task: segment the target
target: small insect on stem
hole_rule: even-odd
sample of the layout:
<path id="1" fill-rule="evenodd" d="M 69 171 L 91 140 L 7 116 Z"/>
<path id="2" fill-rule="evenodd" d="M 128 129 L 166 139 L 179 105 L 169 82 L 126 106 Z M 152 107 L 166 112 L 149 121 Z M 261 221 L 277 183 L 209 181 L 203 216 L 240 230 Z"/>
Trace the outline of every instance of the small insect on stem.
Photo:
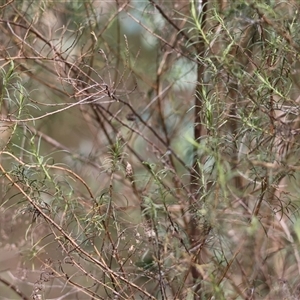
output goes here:
<path id="1" fill-rule="evenodd" d="M 133 170 L 131 164 L 128 162 L 127 162 L 125 170 L 126 174 L 126 178 L 127 177 L 131 178 L 133 175 Z"/>

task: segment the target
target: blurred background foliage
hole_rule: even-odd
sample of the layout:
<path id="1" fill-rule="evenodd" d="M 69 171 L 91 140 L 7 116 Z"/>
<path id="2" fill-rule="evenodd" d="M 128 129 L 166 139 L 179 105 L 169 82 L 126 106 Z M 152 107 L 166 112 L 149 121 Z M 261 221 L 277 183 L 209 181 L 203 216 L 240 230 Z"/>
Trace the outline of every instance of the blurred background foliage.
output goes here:
<path id="1" fill-rule="evenodd" d="M 299 203 L 299 49 L 299 1 L 154 0 L 124 1 L 83 1 L 14 0 L 0 2 L 1 123 L 0 132 L 0 173 L 1 177 L 0 228 L 0 293 L 4 298 L 25 299 L 286 299 L 300 299 L 299 276 L 300 272 L 298 207 Z"/>

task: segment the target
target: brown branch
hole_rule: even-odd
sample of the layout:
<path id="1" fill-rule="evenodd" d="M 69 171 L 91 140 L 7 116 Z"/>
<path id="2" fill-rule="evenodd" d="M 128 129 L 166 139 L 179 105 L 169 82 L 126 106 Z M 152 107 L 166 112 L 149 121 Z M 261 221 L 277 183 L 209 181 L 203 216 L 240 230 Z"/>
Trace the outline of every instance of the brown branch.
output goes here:
<path id="1" fill-rule="evenodd" d="M 122 281 L 151 299 L 156 300 L 153 296 L 134 283 L 130 281 L 123 276 L 109 268 L 102 257 L 96 258 L 92 256 L 77 243 L 74 238 L 67 233 L 64 229 L 49 216 L 46 213 L 43 208 L 40 207 L 26 192 L 21 186 L 20 184 L 16 182 L 0 163 L 0 169 L 8 180 L 25 198 L 35 209 L 39 214 L 47 223 L 60 232 L 65 239 L 74 247 L 74 250 L 89 259 L 91 263 L 93 263 L 98 266 L 106 273 Z M 89 273 L 87 275 L 97 282 L 101 283 L 101 281 Z M 78 268 L 81 266 L 74 261 Z M 110 288 L 114 294 L 116 292 L 111 288 Z"/>
<path id="2" fill-rule="evenodd" d="M 6 4 L 5 4 L 1 6 L 0 5 L 0 9 L 2 9 L 7 6 L 11 4 L 11 3 L 15 1 L 13 0 L 8 1 Z"/>
<path id="3" fill-rule="evenodd" d="M 19 288 L 14 285 L 6 280 L 7 279 L 1 278 L 0 277 L 0 282 L 16 293 L 21 299 L 25 300 L 29 300 L 29 298 L 20 291 Z"/>
<path id="4" fill-rule="evenodd" d="M 189 239 L 192 247 L 196 244 L 204 245 L 208 234 L 210 230 L 210 227 L 204 219 L 204 225 L 206 227 L 201 233 L 199 230 L 199 221 L 196 215 L 197 208 L 201 207 L 201 203 L 197 203 L 197 201 L 203 201 L 199 199 L 201 188 L 199 185 L 199 179 L 201 176 L 201 172 L 198 151 L 198 144 L 203 133 L 203 128 L 201 115 L 203 107 L 203 101 L 202 97 L 204 88 L 205 66 L 202 62 L 206 48 L 205 41 L 200 31 L 199 30 L 197 47 L 196 48 L 198 60 L 197 67 L 197 84 L 195 93 L 194 116 L 194 139 L 195 143 L 193 146 L 193 158 L 192 169 L 190 173 L 190 191 L 194 198 L 190 198 L 189 204 L 192 217 L 189 230 Z M 191 268 L 191 272 L 195 286 L 194 293 L 195 291 L 194 299 L 199 299 L 196 297 L 200 296 L 201 290 L 201 281 L 199 284 L 199 278 L 203 278 L 197 269 L 193 262 Z M 208 0 L 204 0 L 202 3 L 202 9 L 200 17 L 200 21 L 202 32 L 205 32 Z M 202 248 L 201 246 L 195 255 L 194 255 L 192 260 L 197 264 Z"/>
<path id="5" fill-rule="evenodd" d="M 154 1 L 153 0 L 149 0 L 150 3 L 159 11 L 166 21 L 174 27 L 177 31 L 179 36 L 181 35 L 182 36 L 185 38 L 186 42 L 190 42 L 189 43 L 194 46 L 198 43 L 195 41 L 194 41 L 192 37 L 190 37 L 180 28 L 171 20 L 161 7 L 161 6 Z"/>

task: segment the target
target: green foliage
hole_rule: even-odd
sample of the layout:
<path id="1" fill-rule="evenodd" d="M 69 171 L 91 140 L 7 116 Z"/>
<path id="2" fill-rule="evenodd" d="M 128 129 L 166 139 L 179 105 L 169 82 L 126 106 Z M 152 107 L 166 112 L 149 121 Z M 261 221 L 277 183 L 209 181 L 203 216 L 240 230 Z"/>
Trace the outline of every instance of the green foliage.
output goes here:
<path id="1" fill-rule="evenodd" d="M 12 266 L 0 272 L 0 290 L 4 297 L 43 299 L 67 297 L 84 299 L 299 299 L 299 259 L 297 251 L 299 236 L 298 208 L 299 204 L 299 79 L 299 6 L 297 2 L 283 1 L 173 1 L 169 2 L 149 0 L 129 3 L 120 1 L 103 2 L 95 1 L 14 1 L 1 4 L 2 34 L 1 70 L 0 175 L 1 179 L 0 226 L 0 252 L 5 258 L 7 249 L 17 249 L 19 269 L 26 275 L 26 283 Z"/>

